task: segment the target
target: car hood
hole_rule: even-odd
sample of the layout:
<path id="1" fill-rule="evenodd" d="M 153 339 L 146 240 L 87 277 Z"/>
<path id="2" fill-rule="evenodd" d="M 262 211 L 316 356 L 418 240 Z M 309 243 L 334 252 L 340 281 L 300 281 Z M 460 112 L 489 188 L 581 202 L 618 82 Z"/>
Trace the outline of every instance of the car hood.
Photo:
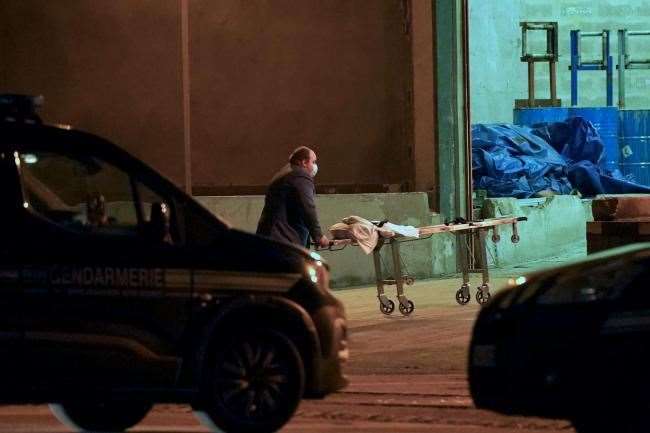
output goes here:
<path id="1" fill-rule="evenodd" d="M 210 268 L 228 271 L 266 273 L 304 273 L 305 263 L 314 261 L 308 250 L 286 243 L 276 241 L 257 235 L 231 228 L 226 230 L 216 238 L 212 244 L 192 252 L 194 262 Z"/>
<path id="2" fill-rule="evenodd" d="M 568 263 L 559 267 L 548 268 L 537 271 L 513 280 L 509 288 L 498 293 L 491 302 L 492 305 L 498 305 L 504 308 L 509 307 L 519 296 L 521 292 L 527 288 L 532 289 L 536 292 L 552 284 L 556 279 L 566 277 L 575 274 L 590 272 L 590 270 L 599 268 L 604 264 L 617 260 L 625 262 L 639 259 L 643 257 L 650 257 L 650 243 L 638 243 L 615 248 L 590 255 L 585 258 Z"/>
<path id="3" fill-rule="evenodd" d="M 645 256 L 650 255 L 650 243 L 638 243 L 611 249 L 590 255 L 585 258 L 574 261 L 558 267 L 545 269 L 532 273 L 525 278 L 529 281 L 541 279 L 567 272 L 580 272 L 597 267 L 604 263 L 617 259 L 628 260 L 633 260 Z"/>

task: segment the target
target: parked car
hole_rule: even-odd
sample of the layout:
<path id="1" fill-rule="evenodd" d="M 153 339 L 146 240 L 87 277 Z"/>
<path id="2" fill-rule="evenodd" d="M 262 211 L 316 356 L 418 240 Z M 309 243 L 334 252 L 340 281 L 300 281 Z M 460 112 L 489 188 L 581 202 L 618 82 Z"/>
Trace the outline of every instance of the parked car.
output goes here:
<path id="1" fill-rule="evenodd" d="M 627 246 L 596 254 L 583 261 L 517 279 L 516 286 L 498 293 L 480 313 L 474 328 L 470 350 L 469 377 L 472 396 L 477 407 L 505 413 L 570 419 L 579 433 L 606 432 L 650 432 L 650 367 L 650 298 L 648 294 L 650 271 L 650 243 Z"/>
<path id="2" fill-rule="evenodd" d="M 140 422 L 155 403 L 187 403 L 213 426 L 225 432 L 275 432 L 290 419 L 302 398 L 319 398 L 346 385 L 342 367 L 348 357 L 346 323 L 343 306 L 330 292 L 328 267 L 316 253 L 233 229 L 144 163 L 98 136 L 68 128 L 43 125 L 34 110 L 35 98 L 3 94 L 0 98 L 0 370 L 3 375 L 0 402 L 14 404 L 52 403 L 53 412 L 63 421 L 79 429 L 95 431 L 122 431 Z"/>

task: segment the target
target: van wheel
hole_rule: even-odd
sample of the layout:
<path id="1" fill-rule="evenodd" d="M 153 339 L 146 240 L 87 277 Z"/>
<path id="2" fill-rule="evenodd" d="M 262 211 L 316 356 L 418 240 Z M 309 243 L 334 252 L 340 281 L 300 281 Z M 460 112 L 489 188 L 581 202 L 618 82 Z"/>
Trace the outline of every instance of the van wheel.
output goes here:
<path id="1" fill-rule="evenodd" d="M 83 403 L 81 402 L 50 404 L 50 410 L 61 423 L 77 431 L 108 432 L 121 432 L 137 424 L 145 417 L 152 407 L 150 403 L 126 401 L 121 402 L 99 403 Z"/>
<path id="2" fill-rule="evenodd" d="M 294 344 L 285 336 L 278 332 L 266 330 L 259 330 L 246 333 L 239 333 L 217 342 L 212 360 L 207 366 L 210 378 L 197 414 L 200 420 L 214 431 L 237 432 L 275 432 L 287 423 L 297 408 L 303 395 L 305 383 L 305 374 L 302 359 Z"/>

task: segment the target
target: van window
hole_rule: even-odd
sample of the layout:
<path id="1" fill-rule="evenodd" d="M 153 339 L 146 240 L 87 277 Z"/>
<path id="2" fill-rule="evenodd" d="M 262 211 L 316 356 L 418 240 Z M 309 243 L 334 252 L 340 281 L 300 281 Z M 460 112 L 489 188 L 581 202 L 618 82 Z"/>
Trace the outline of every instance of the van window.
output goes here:
<path id="1" fill-rule="evenodd" d="M 133 192 L 129 175 L 115 166 L 106 162 L 92 157 L 74 158 L 65 155 L 49 152 L 20 153 L 21 174 L 25 199 L 32 210 L 53 221 L 69 228 L 92 232 L 121 235 L 131 235 L 137 232 L 138 220 Z"/>

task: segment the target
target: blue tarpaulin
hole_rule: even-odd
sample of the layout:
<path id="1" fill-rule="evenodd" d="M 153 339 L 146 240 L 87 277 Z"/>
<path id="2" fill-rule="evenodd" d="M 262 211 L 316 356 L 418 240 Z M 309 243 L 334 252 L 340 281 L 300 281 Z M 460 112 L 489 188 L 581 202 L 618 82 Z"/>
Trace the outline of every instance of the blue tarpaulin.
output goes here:
<path id="1" fill-rule="evenodd" d="M 572 117 L 563 122 L 542 123 L 529 127 L 506 124 L 477 124 L 472 126 L 472 153 L 474 188 L 486 190 L 489 197 L 504 197 L 527 198 L 549 193 L 560 194 L 568 194 L 575 190 L 579 191 L 582 196 L 589 197 L 601 194 L 650 193 L 650 187 L 626 181 L 618 170 L 612 172 L 605 169 L 605 148 L 597 131 L 589 121 L 581 117 Z"/>

